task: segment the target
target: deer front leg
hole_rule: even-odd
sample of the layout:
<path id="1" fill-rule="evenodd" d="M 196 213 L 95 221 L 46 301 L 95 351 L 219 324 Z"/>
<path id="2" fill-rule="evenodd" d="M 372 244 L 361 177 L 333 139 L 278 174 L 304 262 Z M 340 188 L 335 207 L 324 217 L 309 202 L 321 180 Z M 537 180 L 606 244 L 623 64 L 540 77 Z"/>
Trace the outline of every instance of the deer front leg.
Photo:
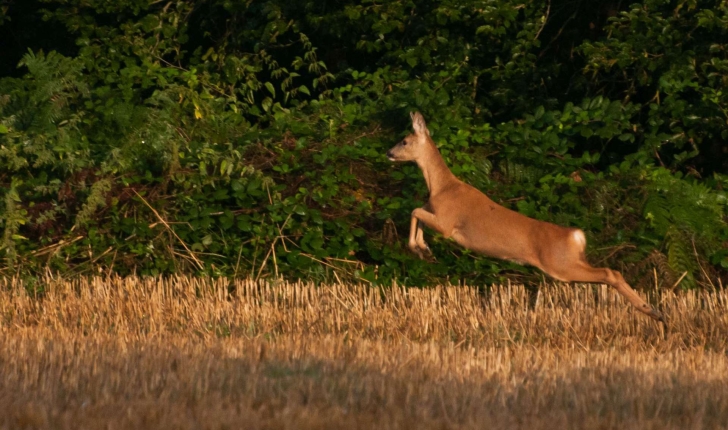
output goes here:
<path id="1" fill-rule="evenodd" d="M 424 240 L 423 228 L 419 225 L 419 221 L 416 217 L 412 216 L 411 221 L 409 240 L 409 247 L 411 251 L 418 255 L 419 259 L 424 259 L 425 257 L 423 253 L 426 248 L 429 252 L 429 248 Z"/>
<path id="2" fill-rule="evenodd" d="M 424 240 L 423 230 L 421 224 L 422 223 L 442 234 L 448 236 L 444 230 L 440 225 L 439 221 L 434 214 L 422 208 L 417 208 L 412 213 L 409 243 L 410 249 L 418 255 L 421 259 L 425 259 L 424 253 L 431 255 L 431 251 Z"/>
<path id="3" fill-rule="evenodd" d="M 432 254 L 430 249 L 424 239 L 424 235 L 423 224 L 421 221 L 417 220 L 417 227 L 415 241 L 417 245 L 420 249 L 425 251 L 431 256 Z M 429 201 L 421 209 L 427 213 L 431 213 L 430 208 Z"/>
<path id="4" fill-rule="evenodd" d="M 424 231 L 422 227 L 422 225 L 418 220 L 417 222 L 417 228 L 415 240 L 418 247 L 426 252 L 431 255 L 431 251 L 424 239 Z"/>

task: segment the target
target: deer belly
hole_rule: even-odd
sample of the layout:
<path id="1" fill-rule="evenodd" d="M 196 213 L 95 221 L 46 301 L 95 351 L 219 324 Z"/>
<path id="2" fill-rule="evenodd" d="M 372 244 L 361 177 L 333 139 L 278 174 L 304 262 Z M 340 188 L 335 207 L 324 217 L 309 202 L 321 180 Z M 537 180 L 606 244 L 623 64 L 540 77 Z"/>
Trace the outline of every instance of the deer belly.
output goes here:
<path id="1" fill-rule="evenodd" d="M 461 246 L 474 252 L 498 259 L 511 261 L 523 265 L 529 265 L 530 256 L 518 237 L 505 237 L 501 234 L 494 232 L 491 234 L 468 234 L 464 231 L 460 229 L 455 229 L 452 234 L 452 239 Z"/>

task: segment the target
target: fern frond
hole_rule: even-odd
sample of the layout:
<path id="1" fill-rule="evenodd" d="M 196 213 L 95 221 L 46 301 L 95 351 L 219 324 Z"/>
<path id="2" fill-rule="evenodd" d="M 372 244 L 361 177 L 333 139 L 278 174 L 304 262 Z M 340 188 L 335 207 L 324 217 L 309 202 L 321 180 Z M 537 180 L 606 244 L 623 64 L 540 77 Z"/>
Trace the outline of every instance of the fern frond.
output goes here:
<path id="1" fill-rule="evenodd" d="M 101 179 L 93 184 L 88 198 L 77 215 L 75 225 L 78 226 L 86 224 L 97 210 L 106 206 L 106 195 L 111 189 L 111 179 Z"/>
<path id="2" fill-rule="evenodd" d="M 726 212 L 726 201 L 722 195 L 703 184 L 691 181 L 665 169 L 655 169 L 650 178 L 651 181 L 648 186 L 649 194 L 643 209 L 644 216 L 658 235 L 662 236 L 669 268 L 679 274 L 688 272 L 681 285 L 684 289 L 696 286 L 696 276 L 702 276 L 697 254 L 710 255 L 719 248 L 727 227 L 724 217 Z"/>
<path id="3" fill-rule="evenodd" d="M 545 174 L 544 170 L 507 160 L 500 163 L 499 167 L 509 182 L 528 182 L 535 183 Z"/>
<path id="4" fill-rule="evenodd" d="M 692 245 L 692 239 L 690 235 L 674 226 L 671 226 L 665 237 L 665 242 L 667 253 L 667 261 L 670 268 L 680 274 L 687 273 L 680 285 L 683 289 L 689 289 L 696 286 L 695 275 L 699 269 L 693 254 Z"/>
<path id="5" fill-rule="evenodd" d="M 658 234 L 665 235 L 670 227 L 673 223 L 671 216 L 671 211 L 670 202 L 664 194 L 655 193 L 650 195 L 645 203 L 643 213 L 652 228 L 656 230 Z"/>
<path id="6" fill-rule="evenodd" d="M 668 256 L 655 248 L 644 261 L 644 266 L 650 266 L 655 269 L 659 278 L 669 287 L 675 284 L 681 274 L 676 273 L 669 264 Z"/>
<path id="7" fill-rule="evenodd" d="M 18 234 L 21 225 L 25 224 L 27 220 L 26 218 L 27 212 L 19 204 L 21 201 L 17 188 L 21 183 L 13 179 L 10 188 L 6 192 L 4 198 L 4 207 L 0 214 L 0 221 L 4 226 L 4 230 L 2 238 L 2 242 L 0 242 L 0 250 L 5 250 L 7 266 L 12 268 L 17 257 L 16 248 L 16 241 L 25 239 Z"/>

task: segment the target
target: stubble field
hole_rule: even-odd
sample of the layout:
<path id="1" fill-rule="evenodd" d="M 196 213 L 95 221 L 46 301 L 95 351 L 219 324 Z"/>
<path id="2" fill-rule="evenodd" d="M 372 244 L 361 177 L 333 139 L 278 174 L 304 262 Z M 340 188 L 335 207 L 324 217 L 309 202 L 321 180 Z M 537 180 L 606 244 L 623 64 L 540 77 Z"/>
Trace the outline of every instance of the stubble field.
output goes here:
<path id="1" fill-rule="evenodd" d="M 728 295 L 724 290 L 674 293 L 668 291 L 650 292 L 650 302 L 658 304 L 670 323 L 669 331 L 630 308 L 617 294 L 603 286 L 552 284 L 531 293 L 519 286 L 495 286 L 485 291 L 465 286 L 442 286 L 425 289 L 347 285 L 314 286 L 303 283 L 236 281 L 180 277 L 168 279 L 110 277 L 71 281 L 49 278 L 31 288 L 14 279 L 0 279 L 0 428 L 109 428 L 384 429 L 395 428 L 652 429 L 725 428 L 728 422 Z"/>

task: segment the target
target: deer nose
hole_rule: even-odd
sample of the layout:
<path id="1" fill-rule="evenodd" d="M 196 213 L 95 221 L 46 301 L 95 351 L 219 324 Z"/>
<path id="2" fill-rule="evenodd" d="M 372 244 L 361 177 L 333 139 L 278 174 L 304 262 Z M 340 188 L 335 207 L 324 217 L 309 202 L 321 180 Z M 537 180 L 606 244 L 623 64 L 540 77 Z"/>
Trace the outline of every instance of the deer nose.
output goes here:
<path id="1" fill-rule="evenodd" d="M 392 159 L 393 158 L 393 154 L 391 148 L 388 152 L 387 150 L 387 154 L 386 154 L 389 159 Z"/>

